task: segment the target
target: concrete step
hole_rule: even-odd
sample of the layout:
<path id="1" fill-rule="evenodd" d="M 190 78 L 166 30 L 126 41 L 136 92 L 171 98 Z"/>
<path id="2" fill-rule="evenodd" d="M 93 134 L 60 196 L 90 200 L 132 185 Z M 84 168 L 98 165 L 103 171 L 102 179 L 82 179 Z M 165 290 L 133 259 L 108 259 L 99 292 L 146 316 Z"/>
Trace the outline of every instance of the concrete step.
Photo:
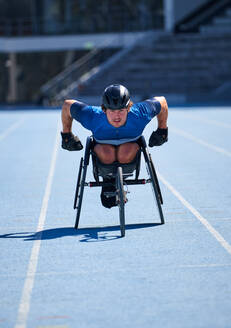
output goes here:
<path id="1" fill-rule="evenodd" d="M 231 8 L 230 8 L 226 10 L 226 15 L 231 17 Z"/>
<path id="2" fill-rule="evenodd" d="M 141 62 L 145 62 L 145 61 L 150 63 L 155 62 L 159 62 L 172 61 L 176 62 L 185 61 L 194 61 L 207 60 L 211 60 L 211 62 L 222 59 L 223 60 L 227 60 L 227 62 L 230 58 L 230 54 L 225 51 L 221 53 L 218 51 L 214 52 L 216 53 L 210 51 L 204 50 L 205 51 L 197 52 L 172 52 L 165 52 L 149 54 L 148 56 L 144 56 L 140 55 L 136 60 Z M 130 59 L 130 63 L 134 60 Z"/>
<path id="3" fill-rule="evenodd" d="M 214 19 L 214 22 L 213 20 L 214 25 L 219 26 L 217 25 L 222 26 L 231 26 L 231 15 L 229 18 L 229 16 L 227 17 L 219 17 Z"/>
<path id="4" fill-rule="evenodd" d="M 148 74 L 157 74 L 161 73 L 163 74 L 172 75 L 176 74 L 180 71 L 189 72 L 193 74 L 198 74 L 198 72 L 203 72 L 201 71 L 208 72 L 209 67 L 211 66 L 206 65 L 196 66 L 186 66 L 181 65 L 173 66 L 169 66 L 161 68 L 161 67 L 157 65 L 155 66 L 151 65 L 145 66 L 140 66 L 136 65 L 138 66 L 130 66 L 127 70 L 128 73 L 133 75 L 137 74 L 146 76 Z M 223 68 L 218 71 L 225 71 L 226 73 L 227 68 Z"/>
<path id="5" fill-rule="evenodd" d="M 164 38 L 160 38 L 157 43 L 170 43 L 168 44 L 177 43 L 187 43 L 192 44 L 204 42 L 215 42 L 220 40 L 219 36 L 213 35 L 207 37 L 199 33 L 197 33 L 197 35 L 183 34 L 178 35 L 170 37 Z M 224 37 L 227 38 L 227 36 Z M 155 44 L 155 41 L 154 42 Z"/>
<path id="6" fill-rule="evenodd" d="M 220 80 L 206 79 L 202 77 L 198 79 L 189 77 L 183 80 L 180 76 L 171 78 L 167 77 L 163 78 L 159 78 L 154 75 L 151 79 L 139 79 L 139 78 L 128 80 L 122 82 L 130 89 L 142 90 L 145 88 L 157 88 L 161 90 L 168 88 L 179 90 L 181 90 L 189 88 L 193 89 L 206 88 L 214 88 L 220 85 Z M 80 94 L 85 94 L 89 93 L 94 94 L 101 94 L 105 86 L 97 86 L 91 85 L 82 90 Z"/>
<path id="7" fill-rule="evenodd" d="M 156 44 L 155 49 L 155 51 L 165 51 L 169 49 L 169 50 L 174 51 L 185 50 L 189 50 L 191 49 L 201 51 L 199 50 L 210 49 L 212 50 L 215 49 L 219 46 L 219 48 L 224 48 L 231 47 L 231 36 L 230 38 L 224 39 L 218 38 L 211 40 L 207 43 L 204 38 L 199 41 L 194 43 L 186 42 L 180 42 L 164 43 L 160 43 Z M 148 50 L 144 49 L 140 48 L 140 50 L 144 52 L 145 51 L 147 52 L 151 50 Z"/>
<path id="8" fill-rule="evenodd" d="M 226 51 L 226 50 L 231 48 L 231 36 L 230 38 L 225 40 L 220 35 L 220 40 L 215 40 L 212 42 L 208 42 L 202 41 L 199 43 L 175 43 L 163 44 L 159 44 L 154 47 L 149 51 L 144 50 L 146 49 L 140 49 L 139 55 L 140 53 L 144 53 L 146 52 L 148 54 L 152 52 L 154 53 L 163 52 L 187 52 L 192 51 L 196 52 L 209 51 L 215 51 L 220 52 L 220 50 Z M 206 34 L 202 34 L 205 35 L 206 37 Z"/>
<path id="9" fill-rule="evenodd" d="M 207 61 L 201 64 L 200 62 L 193 64 L 191 64 L 186 61 L 183 63 L 179 63 L 181 62 L 176 63 L 174 62 L 170 63 L 166 63 L 166 65 L 160 65 L 157 63 L 150 64 L 146 64 L 145 61 L 142 65 L 141 63 L 137 64 L 136 63 L 132 64 L 132 63 L 127 67 L 127 71 L 130 73 L 141 73 L 145 74 L 151 72 L 151 73 L 155 72 L 156 74 L 162 71 L 165 75 L 167 73 L 172 75 L 180 71 L 189 72 L 194 72 L 203 71 L 207 73 L 208 69 L 212 66 L 208 65 Z M 221 68 L 223 69 L 221 70 L 226 69 L 226 65 L 225 68 Z"/>
<path id="10" fill-rule="evenodd" d="M 227 33 L 231 34 L 231 26 L 219 26 L 213 25 L 215 26 L 210 25 L 212 26 L 202 26 L 200 27 L 200 31 L 201 33 L 216 34 L 220 34 Z"/>
<path id="11" fill-rule="evenodd" d="M 137 81 L 145 81 L 144 83 L 147 81 L 155 81 L 156 84 L 171 84 L 175 85 L 177 83 L 189 84 L 205 83 L 211 85 L 213 85 L 220 81 L 224 80 L 219 75 L 211 74 L 213 73 L 208 74 L 207 72 L 201 72 L 197 74 L 193 74 L 193 72 L 179 72 L 175 74 L 172 75 L 161 73 L 156 74 L 154 71 L 153 74 L 146 75 L 136 74 L 136 79 L 135 76 L 131 76 L 131 83 L 137 83 Z M 227 76 L 224 78 L 228 78 Z"/>
<path id="12" fill-rule="evenodd" d="M 197 96 L 197 95 L 205 93 L 205 94 L 209 94 L 211 89 L 209 88 L 202 88 L 193 89 L 189 87 L 187 88 L 182 89 L 168 88 L 142 88 L 144 89 L 136 88 L 129 88 L 130 93 L 131 95 L 131 99 L 136 102 L 136 101 L 140 101 L 146 99 L 147 99 L 152 96 L 164 96 L 168 99 L 168 95 L 178 94 L 183 95 L 192 95 Z M 99 94 L 85 93 L 87 94 L 82 94 L 77 97 L 80 101 L 87 102 L 86 99 L 89 97 L 97 99 L 98 97 L 99 101 L 99 106 L 101 102 L 101 97 L 99 97 Z"/>
<path id="13" fill-rule="evenodd" d="M 132 71 L 128 73 L 130 78 L 137 78 L 143 80 L 147 79 L 151 79 L 154 77 L 160 79 L 180 78 L 184 78 L 185 79 L 190 77 L 191 79 L 195 78 L 196 79 L 204 78 L 205 79 L 215 79 L 213 78 L 220 79 L 229 79 L 231 75 L 231 69 L 227 70 L 223 70 L 214 68 L 216 69 L 203 69 L 193 70 L 189 69 L 185 70 L 186 69 L 170 70 L 151 70 L 153 69 L 148 70 Z"/>
<path id="14" fill-rule="evenodd" d="M 155 44 L 160 44 L 162 43 L 171 45 L 177 43 L 185 43 L 194 44 L 199 42 L 200 43 L 204 43 L 204 42 L 208 43 L 212 41 L 216 42 L 221 40 L 220 36 L 216 35 L 209 35 L 207 36 L 199 33 L 193 34 L 189 33 L 185 33 L 183 34 L 173 35 L 169 36 L 169 35 L 159 38 L 158 41 L 153 41 L 155 47 Z M 230 39 L 231 37 L 231 33 L 230 36 L 226 35 L 224 35 L 222 39 L 224 38 L 226 39 Z"/>
<path id="15" fill-rule="evenodd" d="M 223 72 L 230 71 L 231 67 L 229 58 L 224 59 L 224 57 L 217 66 L 217 58 L 212 58 L 209 61 L 207 58 L 203 58 L 199 61 L 192 58 L 189 59 L 176 61 L 170 61 L 166 60 L 165 62 L 153 59 L 152 61 L 144 60 L 137 62 L 131 61 L 127 66 L 122 68 L 130 72 L 149 71 L 162 71 L 169 72 L 167 71 L 188 70 L 193 70 L 193 71 L 213 69 L 214 70 L 216 69 Z M 114 73 L 113 75 L 117 73 L 116 68 L 110 70 Z"/>
<path id="16" fill-rule="evenodd" d="M 163 96 L 167 94 L 192 94 L 209 93 L 211 89 L 210 87 L 202 86 L 198 85 L 200 86 L 193 87 L 189 85 L 187 86 L 178 87 L 172 86 L 156 86 L 154 85 L 149 87 L 143 86 L 141 89 L 138 85 L 138 87 L 133 87 L 128 85 L 127 86 L 130 92 L 132 100 L 133 99 L 138 95 L 142 95 L 142 99 L 146 99 L 150 96 Z M 93 93 L 90 89 L 89 93 L 82 94 L 77 98 L 81 98 L 84 102 L 84 98 L 89 96 L 94 97 L 99 97 L 99 93 Z"/>
<path id="17" fill-rule="evenodd" d="M 186 61 L 193 62 L 200 62 L 198 61 L 205 59 L 203 60 L 214 61 L 217 57 L 217 60 L 221 59 L 229 61 L 230 57 L 229 55 L 231 52 L 231 47 L 226 48 L 228 49 L 221 49 L 217 48 L 217 49 L 213 51 L 211 50 L 205 49 L 201 51 L 193 51 L 195 50 L 183 51 L 180 52 L 178 51 L 154 52 L 147 55 L 142 56 L 141 54 L 135 58 L 134 58 L 134 62 L 142 62 L 146 61 L 147 63 L 151 63 L 157 61 L 171 61 L 178 62 L 188 60 Z M 130 62 L 132 62 L 133 58 L 132 58 Z"/>
<path id="18" fill-rule="evenodd" d="M 203 76 L 198 76 L 198 78 L 194 77 L 194 78 L 189 75 L 187 76 L 177 76 L 173 78 L 172 78 L 168 76 L 165 77 L 166 78 L 153 75 L 152 78 L 146 78 L 142 79 L 137 76 L 131 84 L 129 81 L 125 81 L 124 85 L 132 84 L 132 86 L 139 86 L 140 88 L 144 85 L 151 85 L 157 87 L 157 86 L 162 88 L 167 87 L 177 88 L 181 88 L 181 89 L 189 85 L 192 89 L 193 88 L 200 86 L 205 86 L 213 89 L 220 85 L 224 80 L 223 78 L 219 78 L 215 77 L 217 79 L 210 78 Z"/>

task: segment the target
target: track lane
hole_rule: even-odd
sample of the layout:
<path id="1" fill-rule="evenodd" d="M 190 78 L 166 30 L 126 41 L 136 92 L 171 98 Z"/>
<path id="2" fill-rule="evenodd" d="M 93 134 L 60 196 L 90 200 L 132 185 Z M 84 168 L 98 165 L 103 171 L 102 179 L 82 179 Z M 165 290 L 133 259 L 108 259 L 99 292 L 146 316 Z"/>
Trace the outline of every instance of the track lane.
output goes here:
<path id="1" fill-rule="evenodd" d="M 157 221 L 150 207 L 152 195 L 148 189 L 141 188 L 131 195 L 126 210 L 127 224 L 126 239 L 115 239 L 119 235 L 117 210 L 104 210 L 98 202 L 99 192 L 85 190 L 84 207 L 80 221 L 80 230 L 75 234 L 71 228 L 75 213 L 67 206 L 65 211 L 59 210 L 65 208 L 65 201 L 59 199 L 55 194 L 50 204 L 50 210 L 41 250 L 41 264 L 38 268 L 38 274 L 45 277 L 37 280 L 34 292 L 30 316 L 29 325 L 38 320 L 37 311 L 44 313 L 47 318 L 58 313 L 64 318 L 50 318 L 46 323 L 74 326 L 75 320 L 83 327 L 99 326 L 103 323 L 112 327 L 150 327 L 154 325 L 170 327 L 191 327 L 200 326 L 200 321 L 205 326 L 222 322 L 226 326 L 229 319 L 227 313 L 230 302 L 230 297 L 224 302 L 223 297 L 226 288 L 231 288 L 227 279 L 230 272 L 230 254 L 225 251 L 187 208 L 182 205 L 163 185 L 165 205 L 164 210 L 173 212 L 166 214 L 166 226 L 155 226 L 141 225 Z M 161 148 L 151 150 L 155 155 L 157 167 L 173 179 L 175 185 L 180 187 L 198 209 L 198 199 L 196 195 L 200 181 L 197 176 L 203 174 L 200 170 L 200 164 L 197 160 L 197 167 L 193 167 L 193 155 L 197 155 L 198 147 L 190 143 L 190 155 L 182 164 L 181 157 L 181 142 L 188 148 L 188 143 L 176 137 L 172 146 L 172 141 Z M 63 162 L 58 164 L 56 175 L 60 176 L 66 165 L 71 168 L 70 174 L 64 178 L 71 183 L 74 164 L 79 156 L 77 153 L 72 164 L 65 162 L 67 157 L 72 161 L 72 156 L 63 152 L 62 157 Z M 68 202 L 68 192 L 72 195 L 74 189 L 65 185 L 63 195 Z M 48 296 L 44 305 L 42 301 L 41 291 L 48 287 Z M 58 239 L 60 244 L 55 261 L 51 262 Z M 204 149 L 199 148 L 206 158 L 208 152 L 217 161 L 217 155 L 209 150 L 204 155 Z M 62 185 L 59 179 L 55 179 L 55 189 L 60 191 Z M 205 199 L 199 199 L 199 205 L 210 206 Z M 58 303 L 56 312 L 50 310 L 54 301 Z M 63 289 L 61 293 L 56 292 L 57 285 Z M 188 183 L 194 182 L 193 188 L 188 189 Z M 52 210 L 58 202 L 58 210 Z M 62 285 L 64 278 L 67 282 Z M 46 271 L 48 267 L 53 270 Z M 188 153 L 183 150 L 183 155 Z M 121 321 L 116 321 L 119 316 Z M 228 160 L 224 160 L 225 166 Z M 169 148 L 173 148 L 172 153 Z"/>
<path id="2" fill-rule="evenodd" d="M 18 306 L 22 290 L 31 249 L 31 245 L 25 242 L 25 236 L 33 232 L 36 226 L 42 199 L 49 158 L 48 152 L 52 138 L 53 124 L 54 117 L 58 117 L 56 113 L 46 113 L 45 117 L 40 111 L 34 112 L 19 113 L 26 118 L 25 122 L 10 134 L 5 137 L 4 142 L 0 143 L 1 160 L 0 181 L 1 179 L 0 196 L 0 209 L 1 229 L 0 240 L 2 253 L 0 274 L 2 278 L 1 281 L 1 287 L 0 314 L 4 315 L 3 320 L 5 327 L 13 327 L 16 319 Z M 9 112 L 9 121 L 13 121 L 17 117 L 18 113 Z M 48 130 L 52 133 L 50 137 L 44 132 Z M 5 111 L 2 115 L 7 119 Z"/>
<path id="3" fill-rule="evenodd" d="M 230 282 L 230 256 L 192 214 L 168 189 L 161 181 L 161 186 L 164 199 L 164 211 L 166 218 L 166 224 L 162 226 L 150 224 L 158 221 L 151 206 L 153 197 L 148 186 L 132 189 L 126 209 L 127 225 L 126 238 L 117 238 L 119 234 L 118 209 L 106 210 L 99 203 L 99 190 L 85 190 L 83 213 L 80 220 L 80 228 L 78 232 L 73 231 L 74 213 L 72 206 L 79 159 L 83 152 L 71 153 L 60 150 L 48 207 L 45 225 L 43 229 L 39 256 L 27 325 L 28 328 L 52 326 L 83 327 L 141 327 L 165 326 L 170 328 L 189 327 L 228 327 L 230 320 Z M 169 128 L 170 133 L 169 143 L 159 148 L 151 149 L 156 167 L 171 184 L 213 225 L 218 224 L 217 230 L 230 243 L 229 232 L 221 231 L 224 220 L 219 224 L 219 217 L 226 219 L 228 229 L 230 212 L 228 205 L 224 203 L 224 195 L 229 197 L 229 190 L 226 186 L 228 176 L 222 173 L 218 179 L 210 179 L 229 167 L 230 159 L 202 146 L 173 134 Z M 10 227 L 15 227 L 15 221 L 10 224 L 6 231 L 13 233 L 10 238 L 3 239 L 5 245 L 22 246 L 21 258 L 18 253 L 18 261 L 28 263 L 28 257 L 23 254 L 26 247 L 29 252 L 33 243 L 38 236 L 36 232 L 37 220 L 33 220 L 31 232 L 20 235 L 22 226 L 12 231 Z M 12 286 L 10 294 L 4 292 L 4 302 L 9 302 L 14 296 L 14 302 L 19 304 L 18 292 L 19 288 L 18 283 L 25 279 L 26 267 L 17 273 L 10 270 L 10 265 L 16 257 L 8 251 L 5 269 L 12 275 L 7 284 Z M 49 123 L 50 128 L 44 130 L 42 116 L 37 123 L 37 129 L 44 132 L 38 137 L 48 141 L 43 151 L 49 153 L 54 135 L 53 118 Z M 48 171 L 48 160 L 39 173 L 35 165 L 32 171 L 40 180 L 41 185 L 45 186 L 45 178 L 41 176 Z M 171 112 L 171 121 L 176 127 L 179 122 L 178 113 Z M 74 129 L 79 135 L 84 142 L 87 134 L 76 125 Z M 16 315 L 15 306 L 11 310 L 4 307 L 4 314 Z M 150 125 L 144 133 L 147 139 L 154 125 Z M 4 328 L 12 327 L 12 321 L 6 318 Z M 21 169 L 23 163 L 19 161 L 17 166 Z M 38 158 L 32 151 L 35 163 Z M 207 130 L 207 137 L 213 131 Z M 24 180 L 27 174 L 23 172 Z M 41 206 L 42 195 L 39 198 Z M 220 210 L 221 203 L 224 207 Z"/>

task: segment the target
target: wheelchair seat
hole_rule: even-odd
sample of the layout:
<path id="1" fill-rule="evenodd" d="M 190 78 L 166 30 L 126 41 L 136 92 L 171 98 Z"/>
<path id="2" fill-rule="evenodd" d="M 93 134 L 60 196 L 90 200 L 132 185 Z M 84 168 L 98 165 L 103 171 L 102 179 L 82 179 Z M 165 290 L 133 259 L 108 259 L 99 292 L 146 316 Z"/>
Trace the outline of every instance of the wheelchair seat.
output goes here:
<path id="1" fill-rule="evenodd" d="M 122 167 L 123 176 L 125 179 L 133 175 L 133 174 L 135 170 L 135 179 L 138 179 L 139 174 L 140 170 L 141 150 L 138 151 L 133 161 L 129 163 L 123 164 L 120 163 L 116 161 L 111 164 L 108 164 L 102 163 L 98 157 L 93 150 L 94 149 L 91 149 L 91 153 L 93 166 L 93 173 L 94 177 L 97 182 L 99 181 L 99 177 L 106 178 L 116 177 L 118 166 Z"/>

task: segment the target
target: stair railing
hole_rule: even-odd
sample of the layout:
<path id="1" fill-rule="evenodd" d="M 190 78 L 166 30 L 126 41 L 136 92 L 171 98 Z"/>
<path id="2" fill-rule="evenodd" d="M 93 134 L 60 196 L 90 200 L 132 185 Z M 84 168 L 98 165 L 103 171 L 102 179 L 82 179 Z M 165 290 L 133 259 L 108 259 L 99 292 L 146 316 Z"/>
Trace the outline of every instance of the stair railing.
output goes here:
<path id="1" fill-rule="evenodd" d="M 104 43 L 100 48 L 94 48 L 87 54 L 70 65 L 64 70 L 42 86 L 40 89 L 40 97 L 43 103 L 47 105 L 55 102 L 57 95 L 62 94 L 62 91 L 67 89 L 72 83 L 77 81 L 86 74 L 98 66 L 102 59 L 104 55 L 103 51 L 108 47 L 114 43 L 114 39 Z"/>

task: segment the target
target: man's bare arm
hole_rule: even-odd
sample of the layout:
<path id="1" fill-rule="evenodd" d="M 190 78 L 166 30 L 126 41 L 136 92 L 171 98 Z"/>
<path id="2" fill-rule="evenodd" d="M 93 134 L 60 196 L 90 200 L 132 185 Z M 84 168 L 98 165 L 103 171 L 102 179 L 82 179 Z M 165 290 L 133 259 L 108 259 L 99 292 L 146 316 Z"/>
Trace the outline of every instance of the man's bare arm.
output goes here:
<path id="1" fill-rule="evenodd" d="M 168 110 L 168 105 L 166 100 L 165 97 L 161 96 L 162 97 L 155 97 L 155 99 L 159 101 L 161 105 L 161 110 L 159 114 L 157 115 L 158 127 L 158 128 L 162 129 L 166 129 L 167 128 Z"/>
<path id="2" fill-rule="evenodd" d="M 63 133 L 67 133 L 71 132 L 72 128 L 72 124 L 73 118 L 71 117 L 70 108 L 73 103 L 77 101 L 74 100 L 65 100 L 63 105 L 62 108 L 62 115 L 61 113 L 63 128 Z"/>
<path id="3" fill-rule="evenodd" d="M 153 98 L 160 102 L 161 106 L 161 108 L 160 112 L 157 116 L 158 126 L 157 130 L 152 133 L 149 139 L 149 146 L 151 147 L 156 146 L 160 146 L 164 143 L 168 141 L 168 129 L 167 125 L 168 113 L 168 106 L 165 97 L 162 96 Z"/>
<path id="4" fill-rule="evenodd" d="M 62 107 L 62 111 L 61 115 L 63 127 L 63 132 L 61 132 L 62 140 L 62 148 L 63 148 L 70 151 L 77 151 L 82 149 L 83 147 L 81 142 L 78 137 L 73 135 L 72 130 L 72 125 L 73 119 L 70 112 L 71 105 L 77 101 L 74 100 L 65 100 L 63 105 Z"/>

